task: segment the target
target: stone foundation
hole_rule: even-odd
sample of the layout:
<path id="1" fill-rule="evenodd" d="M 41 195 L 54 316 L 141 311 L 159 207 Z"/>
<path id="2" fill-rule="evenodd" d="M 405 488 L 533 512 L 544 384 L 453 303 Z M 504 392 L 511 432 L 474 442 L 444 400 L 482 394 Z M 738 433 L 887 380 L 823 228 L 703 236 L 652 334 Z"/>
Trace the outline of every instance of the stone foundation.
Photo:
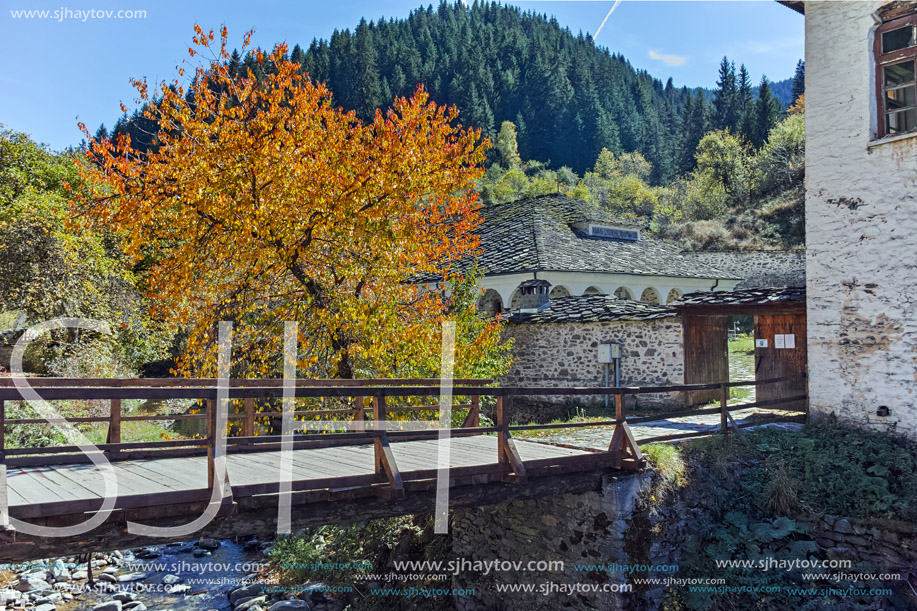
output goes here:
<path id="1" fill-rule="evenodd" d="M 591 570 L 576 570 L 576 565 L 627 565 L 629 556 L 625 538 L 637 501 L 651 483 L 652 473 L 605 478 L 599 491 L 514 501 L 498 505 L 453 511 L 452 548 L 458 562 L 499 561 L 509 568 L 511 563 L 522 563 L 520 568 L 492 571 L 461 571 L 453 580 L 453 588 L 475 588 L 475 596 L 457 598 L 455 608 L 465 611 L 504 609 L 550 610 L 559 609 L 599 609 L 611 611 L 630 608 L 627 595 L 611 591 L 580 593 L 569 593 L 576 583 L 588 588 L 596 585 L 613 590 L 627 583 L 623 574 L 606 572 L 595 567 Z M 536 584 L 533 592 L 500 593 L 496 590 L 499 584 Z M 563 561 L 563 568 L 538 565 L 538 562 Z"/>

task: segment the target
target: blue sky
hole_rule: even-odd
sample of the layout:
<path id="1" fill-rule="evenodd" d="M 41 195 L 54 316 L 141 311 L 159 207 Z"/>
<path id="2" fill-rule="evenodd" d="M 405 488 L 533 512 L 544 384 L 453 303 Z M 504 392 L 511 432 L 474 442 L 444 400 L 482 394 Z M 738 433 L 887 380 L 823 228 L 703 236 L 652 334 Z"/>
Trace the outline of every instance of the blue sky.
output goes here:
<path id="1" fill-rule="evenodd" d="M 336 29 L 354 27 L 361 18 L 402 17 L 421 4 L 421 0 L 320 0 L 236 2 L 232 0 L 177 1 L 173 0 L 0 0 L 0 52 L 4 58 L 0 72 L 0 124 L 29 134 L 56 149 L 80 142 L 77 117 L 93 130 L 102 122 L 111 127 L 120 114 L 119 102 L 131 107 L 135 95 L 128 79 L 145 75 L 153 82 L 174 78 L 176 68 L 186 56 L 195 21 L 213 30 L 225 23 L 240 46 L 243 32 L 255 27 L 254 43 L 268 47 L 281 40 L 306 46 L 314 37 L 326 38 Z M 715 2 L 623 0 L 609 18 L 595 41 L 625 55 L 636 66 L 662 79 L 672 76 L 677 86 L 713 86 L 719 61 L 725 55 L 747 66 L 756 84 L 764 73 L 773 81 L 791 77 L 797 60 L 803 57 L 803 17 L 771 0 Z M 615 2 L 602 0 L 514 1 L 508 3 L 556 16 L 560 23 L 574 31 L 595 33 Z M 146 10 L 144 19 L 75 19 L 75 11 Z M 13 18 L 12 10 L 68 10 L 66 20 Z"/>

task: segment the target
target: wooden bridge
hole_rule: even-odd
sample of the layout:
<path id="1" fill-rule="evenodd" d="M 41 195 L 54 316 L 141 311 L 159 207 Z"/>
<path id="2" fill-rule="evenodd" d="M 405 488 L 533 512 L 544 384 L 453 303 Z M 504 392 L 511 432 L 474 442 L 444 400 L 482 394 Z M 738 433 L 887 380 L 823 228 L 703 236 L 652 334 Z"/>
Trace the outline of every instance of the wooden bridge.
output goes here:
<path id="1" fill-rule="evenodd" d="M 493 387 L 490 380 L 454 380 L 453 394 L 459 402 L 450 407 L 463 420 L 460 427 L 418 429 L 419 417 L 432 417 L 441 408 L 428 402 L 442 393 L 438 380 L 296 380 L 295 406 L 283 401 L 283 380 L 234 380 L 221 392 L 214 379 L 27 379 L 39 396 L 48 402 L 101 401 L 109 408 L 106 415 L 67 418 L 67 422 L 82 426 L 101 423 L 107 427 L 107 439 L 93 451 L 111 461 L 119 487 L 112 512 L 102 525 L 87 534 L 60 538 L 29 535 L 10 527 L 9 518 L 51 528 L 82 523 L 101 509 L 105 494 L 101 472 L 78 446 L 6 447 L 8 429 L 56 422 L 38 418 L 6 419 L 6 407 L 23 397 L 8 377 L 0 382 L 0 560 L 17 561 L 56 555 L 165 542 L 128 533 L 127 521 L 160 526 L 186 525 L 210 505 L 221 453 L 225 451 L 225 471 L 218 516 L 200 531 L 200 536 L 225 537 L 276 532 L 281 483 L 281 448 L 290 449 L 292 528 L 433 511 L 441 445 L 448 442 L 450 501 L 454 506 L 494 503 L 507 499 L 596 489 L 607 473 L 641 471 L 647 466 L 630 425 L 684 416 L 719 414 L 722 433 L 736 426 L 729 413 L 737 409 L 798 407 L 805 395 L 728 406 L 729 388 L 777 383 L 783 380 L 650 387 L 568 388 Z M 607 421 L 525 425 L 512 424 L 508 397 L 613 395 L 616 417 Z M 719 390 L 720 406 L 674 411 L 636 418 L 625 415 L 625 396 L 647 393 L 681 393 L 702 390 Z M 512 434 L 525 431 L 612 426 L 607 451 L 520 439 Z M 205 432 L 184 439 L 134 442 L 122 440 L 122 424 L 132 421 L 203 421 Z M 199 400 L 200 413 L 123 414 L 123 400 Z M 286 436 L 277 434 L 284 406 L 305 432 Z M 220 427 L 217 399 L 229 397 L 228 426 Z M 641 439 L 642 443 L 710 434 L 703 431 Z M 493 417 L 482 427 L 482 410 Z"/>

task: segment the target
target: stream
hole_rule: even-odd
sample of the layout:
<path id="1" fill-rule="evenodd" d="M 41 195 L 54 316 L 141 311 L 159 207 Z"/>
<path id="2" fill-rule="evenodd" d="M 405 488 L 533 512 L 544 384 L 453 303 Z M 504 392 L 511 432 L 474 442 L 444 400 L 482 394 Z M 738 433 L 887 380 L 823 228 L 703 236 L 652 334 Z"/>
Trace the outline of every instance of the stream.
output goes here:
<path id="1" fill-rule="evenodd" d="M 17 571 L 20 583 L 4 589 L 0 584 L 0 598 L 15 596 L 18 600 L 6 602 L 13 608 L 26 601 L 37 611 L 79 611 L 97 608 L 106 611 L 231 611 L 228 591 L 258 580 L 258 573 L 265 567 L 264 552 L 266 545 L 254 540 L 239 542 L 229 540 L 219 541 L 205 539 L 195 543 L 176 543 L 94 555 L 93 564 L 94 585 L 89 585 L 84 558 L 64 558 L 36 562 L 26 570 Z"/>

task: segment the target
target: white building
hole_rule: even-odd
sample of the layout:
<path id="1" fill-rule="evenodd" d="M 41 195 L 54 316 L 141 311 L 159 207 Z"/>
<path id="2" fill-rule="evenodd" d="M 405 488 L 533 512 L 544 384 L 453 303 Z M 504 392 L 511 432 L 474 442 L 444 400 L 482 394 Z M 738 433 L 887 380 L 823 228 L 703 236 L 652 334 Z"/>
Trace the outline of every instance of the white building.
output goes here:
<path id="1" fill-rule="evenodd" d="M 549 195 L 485 207 L 482 211 L 484 221 L 477 231 L 481 239 L 481 251 L 478 261 L 484 291 L 481 307 L 491 313 L 519 308 L 520 283 L 533 279 L 544 280 L 551 284 L 550 298 L 599 294 L 606 294 L 651 304 L 668 304 L 687 292 L 733 289 L 740 280 L 710 266 L 682 256 L 678 251 L 649 238 L 641 225 L 615 219 L 589 203 L 563 195 Z"/>
<path id="2" fill-rule="evenodd" d="M 843 1 L 784 2 L 806 16 L 806 175 L 807 311 L 810 408 L 813 413 L 832 414 L 845 421 L 917 437 L 917 86 L 915 80 L 917 53 L 917 2 Z"/>

